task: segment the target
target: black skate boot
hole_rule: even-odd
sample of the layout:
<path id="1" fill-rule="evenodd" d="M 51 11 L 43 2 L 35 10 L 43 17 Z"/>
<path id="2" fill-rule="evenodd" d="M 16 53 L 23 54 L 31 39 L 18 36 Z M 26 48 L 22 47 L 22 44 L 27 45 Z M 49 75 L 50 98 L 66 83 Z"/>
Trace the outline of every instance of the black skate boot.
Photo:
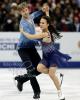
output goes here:
<path id="1" fill-rule="evenodd" d="M 23 90 L 23 83 L 21 79 L 23 78 L 21 76 L 17 76 L 16 75 L 15 80 L 17 80 L 17 87 L 20 92 Z"/>
<path id="2" fill-rule="evenodd" d="M 34 93 L 33 99 L 34 98 L 35 99 L 39 99 L 40 97 L 40 93 Z"/>
<path id="3" fill-rule="evenodd" d="M 21 76 L 20 75 L 15 77 L 14 79 L 17 80 L 17 87 L 20 92 L 23 90 L 23 83 L 29 80 L 29 78 L 27 74 L 25 74 Z"/>

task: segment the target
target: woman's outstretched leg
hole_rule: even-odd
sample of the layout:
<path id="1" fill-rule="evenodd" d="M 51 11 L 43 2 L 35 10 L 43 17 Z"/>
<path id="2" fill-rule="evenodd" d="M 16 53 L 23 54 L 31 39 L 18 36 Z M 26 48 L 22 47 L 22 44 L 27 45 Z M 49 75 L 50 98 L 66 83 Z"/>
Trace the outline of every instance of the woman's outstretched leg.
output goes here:
<path id="1" fill-rule="evenodd" d="M 65 100 L 65 98 L 62 93 L 61 91 L 61 87 L 58 77 L 56 75 L 56 67 L 50 67 L 49 70 L 49 75 L 50 77 L 53 81 L 55 85 L 58 92 L 58 94 L 59 100 Z"/>

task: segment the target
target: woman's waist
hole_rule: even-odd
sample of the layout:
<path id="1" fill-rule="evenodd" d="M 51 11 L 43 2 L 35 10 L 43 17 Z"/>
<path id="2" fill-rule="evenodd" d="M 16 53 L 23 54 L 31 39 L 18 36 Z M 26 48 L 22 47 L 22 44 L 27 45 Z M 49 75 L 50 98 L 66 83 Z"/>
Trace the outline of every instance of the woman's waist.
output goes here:
<path id="1" fill-rule="evenodd" d="M 42 42 L 44 41 L 41 42 L 43 46 L 44 44 L 45 46 L 50 45 L 54 45 L 54 43 L 52 42 Z"/>
<path id="2" fill-rule="evenodd" d="M 43 54 L 51 54 L 53 51 L 54 53 L 56 49 L 54 47 L 51 47 L 47 48 L 42 48 Z"/>
<path id="3" fill-rule="evenodd" d="M 45 43 L 47 44 L 42 44 L 42 50 L 44 51 L 47 50 L 45 51 L 50 50 L 55 50 L 54 44 L 49 44 Z"/>

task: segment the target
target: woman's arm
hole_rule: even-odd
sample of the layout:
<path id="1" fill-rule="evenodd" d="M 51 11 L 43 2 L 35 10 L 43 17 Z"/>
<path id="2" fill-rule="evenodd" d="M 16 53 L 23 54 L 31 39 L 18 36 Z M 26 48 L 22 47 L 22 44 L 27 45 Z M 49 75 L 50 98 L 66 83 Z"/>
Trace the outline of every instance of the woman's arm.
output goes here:
<path id="1" fill-rule="evenodd" d="M 24 37 L 26 37 L 30 39 L 40 39 L 45 37 L 49 35 L 48 34 L 47 32 L 45 33 L 34 34 L 30 34 L 26 32 L 24 32 L 23 28 L 20 28 L 20 32 L 26 36 Z"/>

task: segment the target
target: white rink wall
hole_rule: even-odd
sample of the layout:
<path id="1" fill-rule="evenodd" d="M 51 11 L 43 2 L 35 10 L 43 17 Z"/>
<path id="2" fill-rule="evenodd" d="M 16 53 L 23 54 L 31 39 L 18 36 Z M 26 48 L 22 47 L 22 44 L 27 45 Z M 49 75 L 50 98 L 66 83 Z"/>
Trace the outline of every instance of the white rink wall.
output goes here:
<path id="1" fill-rule="evenodd" d="M 10 64 L 16 62 L 21 62 L 21 60 L 19 56 L 18 55 L 16 48 L 17 44 L 19 41 L 20 33 L 18 32 L 0 32 L 0 66 L 1 66 L 5 67 L 3 66 L 7 64 L 6 63 L 8 64 L 9 62 Z M 68 32 L 64 33 L 62 32 L 61 34 L 64 36 L 60 39 L 55 41 L 57 42 L 54 43 L 57 43 L 59 47 L 59 49 L 61 52 L 69 54 L 72 58 L 70 62 L 78 62 L 79 64 L 80 60 L 80 49 L 79 45 L 80 39 L 80 33 L 72 32 L 72 33 L 70 32 L 66 33 Z M 41 57 L 41 51 L 39 46 L 38 50 L 40 54 Z"/>

